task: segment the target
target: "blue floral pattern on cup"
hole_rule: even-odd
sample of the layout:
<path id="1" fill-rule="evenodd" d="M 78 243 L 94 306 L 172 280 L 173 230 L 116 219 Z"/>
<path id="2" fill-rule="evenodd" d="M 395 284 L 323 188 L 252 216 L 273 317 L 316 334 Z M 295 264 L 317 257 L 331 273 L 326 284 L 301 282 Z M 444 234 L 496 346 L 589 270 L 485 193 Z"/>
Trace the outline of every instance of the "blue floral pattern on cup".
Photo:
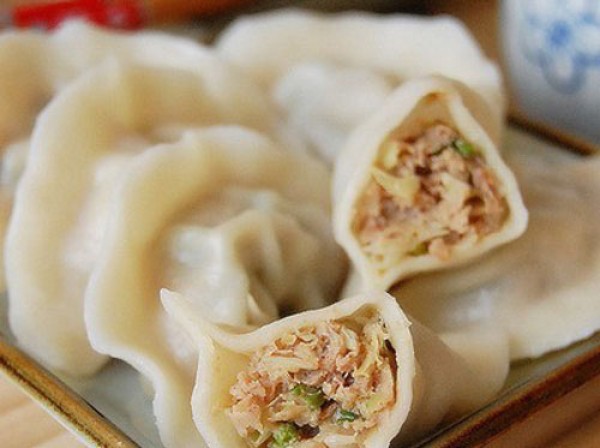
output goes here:
<path id="1" fill-rule="evenodd" d="M 565 1 L 561 0 L 539 0 L 523 2 L 524 9 L 522 18 L 527 32 L 523 32 L 520 37 L 526 58 L 541 69 L 546 80 L 558 92 L 569 94 L 579 91 L 585 83 L 587 70 L 600 70 L 600 1 L 592 0 Z"/>

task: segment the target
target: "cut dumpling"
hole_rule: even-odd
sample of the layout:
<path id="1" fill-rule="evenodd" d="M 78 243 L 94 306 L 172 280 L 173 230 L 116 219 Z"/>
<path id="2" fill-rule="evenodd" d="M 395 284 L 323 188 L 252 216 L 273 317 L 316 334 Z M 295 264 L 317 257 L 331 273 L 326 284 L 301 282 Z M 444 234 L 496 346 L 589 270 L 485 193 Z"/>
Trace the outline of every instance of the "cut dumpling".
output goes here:
<path id="1" fill-rule="evenodd" d="M 323 306 L 336 297 L 345 269 L 345 259 L 331 236 L 329 213 L 329 174 L 321 163 L 306 156 L 281 150 L 268 139 L 254 132 L 234 127 L 215 127 L 184 134 L 181 140 L 149 150 L 130 166 L 127 180 L 121 184 L 112 211 L 100 260 L 87 288 L 85 310 L 86 322 L 93 347 L 99 351 L 124 360 L 141 372 L 151 383 L 155 392 L 154 409 L 163 444 L 170 447 L 191 447 L 198 435 L 193 423 L 189 404 L 197 360 L 197 348 L 187 341 L 185 333 L 167 317 L 160 304 L 160 288 L 167 286 L 184 292 L 191 299 L 194 310 L 208 320 L 243 329 L 277 319 L 282 310 L 294 311 Z"/>
<path id="2" fill-rule="evenodd" d="M 504 116 L 504 102 L 500 72 L 483 54 L 464 26 L 456 20 L 449 17 L 430 18 L 398 15 L 379 16 L 367 13 L 322 14 L 297 10 L 285 10 L 240 18 L 223 32 L 217 42 L 217 51 L 227 60 L 248 74 L 267 90 L 286 114 L 290 127 L 311 144 L 324 159 L 332 163 L 342 142 L 350 131 L 373 113 L 396 86 L 411 78 L 438 74 L 457 80 L 467 85 L 483 97 L 490 118 L 488 131 L 494 142 L 498 140 Z"/>
<path id="3" fill-rule="evenodd" d="M 267 115 L 261 115 L 263 103 L 259 102 L 253 110 L 251 96 L 246 96 L 231 79 L 208 80 L 191 71 L 128 65 L 110 61 L 79 79 L 57 96 L 40 117 L 31 141 L 31 150 L 23 177 L 17 189 L 17 199 L 7 238 L 6 258 L 7 278 L 10 290 L 10 325 L 20 344 L 49 366 L 75 375 L 92 373 L 100 367 L 106 358 L 90 348 L 83 320 L 83 294 L 100 249 L 114 189 L 130 160 L 148 147 L 160 142 L 178 138 L 182 128 L 220 123 L 234 123 L 269 132 L 271 124 Z"/>
<path id="4" fill-rule="evenodd" d="M 356 272 L 349 289 L 374 288 L 388 289 L 393 283 L 416 273 L 449 267 L 476 257 L 497 246 L 514 239 L 525 231 L 527 216 L 514 176 L 501 158 L 495 146 L 480 124 L 486 117 L 476 95 L 465 87 L 441 77 L 430 77 L 408 81 L 399 88 L 374 116 L 354 131 L 342 151 L 335 167 L 334 184 L 334 231 L 338 242 L 347 250 Z"/>
<path id="5" fill-rule="evenodd" d="M 600 158 L 577 160 L 577 156 L 553 149 L 533 138 L 512 130 L 507 136 L 506 158 L 517 175 L 529 213 L 529 227 L 522 237 L 479 260 L 458 269 L 419 277 L 401 284 L 394 291 L 407 311 L 439 333 L 450 332 L 458 333 L 473 325 L 499 327 L 509 343 L 511 359 L 535 357 L 560 348 L 587 337 L 600 329 L 600 308 L 598 304 L 598 292 L 600 288 L 600 232 L 598 226 L 600 219 Z"/>
<path id="6" fill-rule="evenodd" d="M 388 447 L 393 439 L 414 440 L 448 418 L 454 418 L 485 403 L 497 392 L 433 334 L 416 323 L 409 321 L 392 297 L 382 292 L 373 292 L 343 300 L 328 307 L 291 316 L 248 333 L 232 333 L 201 319 L 187 299 L 175 293 L 162 291 L 163 304 L 173 319 L 185 328 L 197 343 L 200 360 L 192 402 L 195 423 L 210 448 L 223 448 L 271 446 L 306 447 L 337 446 Z"/>
<path id="7" fill-rule="evenodd" d="M 28 31 L 15 31 L 3 33 L 0 37 L 0 127 L 0 154 L 2 161 L 0 176 L 0 249 L 3 249 L 5 232 L 12 207 L 13 195 L 27 157 L 28 143 L 36 118 L 48 101 L 81 74 L 109 58 L 155 66 L 189 70 L 199 74 L 214 91 L 215 96 L 221 96 L 224 101 L 228 97 L 233 100 L 245 97 L 244 101 L 237 101 L 237 108 L 258 108 L 262 94 L 248 81 L 235 73 L 208 50 L 195 42 L 159 33 L 138 33 L 131 35 L 100 30 L 84 23 L 70 22 L 51 35 Z M 4 289 L 4 273 L 3 250 L 0 250 L 0 289 Z M 272 114 L 264 104 L 256 116 Z"/>

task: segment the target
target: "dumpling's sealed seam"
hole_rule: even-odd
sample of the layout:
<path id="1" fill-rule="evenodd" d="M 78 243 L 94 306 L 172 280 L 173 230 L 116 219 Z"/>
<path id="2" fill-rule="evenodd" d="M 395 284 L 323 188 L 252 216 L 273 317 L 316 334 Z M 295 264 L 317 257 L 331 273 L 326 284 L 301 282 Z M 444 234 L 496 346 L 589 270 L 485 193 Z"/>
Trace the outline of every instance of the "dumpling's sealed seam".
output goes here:
<path id="1" fill-rule="evenodd" d="M 294 315 L 249 333 L 236 334 L 225 331 L 207 322 L 194 312 L 186 298 L 164 290 L 162 294 L 163 304 L 173 319 L 181 324 L 195 340 L 202 360 L 199 364 L 192 404 L 196 425 L 210 448 L 241 447 L 332 447 L 337 446 L 386 447 L 396 438 L 406 441 L 419 437 L 446 418 L 453 417 L 481 405 L 495 393 L 462 359 L 424 328 L 406 318 L 392 297 L 384 293 L 373 292 L 343 300 L 326 308 Z"/>
<path id="2" fill-rule="evenodd" d="M 503 124 L 505 105 L 501 77 L 498 68 L 484 56 L 474 39 L 460 22 L 450 17 L 420 17 L 400 15 L 379 15 L 355 12 L 336 14 L 326 14 L 296 10 L 280 10 L 238 19 L 221 34 L 216 45 L 217 51 L 227 60 L 248 74 L 269 92 L 286 116 L 288 125 L 311 145 L 323 159 L 332 164 L 348 133 L 378 109 L 394 88 L 412 78 L 433 75 L 442 75 L 466 84 L 482 97 L 488 120 L 481 122 L 494 142 L 498 142 Z"/>
<path id="3" fill-rule="evenodd" d="M 395 91 L 377 113 L 351 134 L 336 163 L 334 178 L 334 229 L 337 241 L 344 247 L 352 260 L 357 273 L 351 284 L 353 288 L 388 288 L 397 281 L 419 272 L 450 267 L 476 257 L 497 246 L 516 238 L 526 229 L 527 215 L 516 181 L 479 121 L 486 119 L 480 98 L 464 86 L 442 77 L 430 77 L 408 81 Z"/>

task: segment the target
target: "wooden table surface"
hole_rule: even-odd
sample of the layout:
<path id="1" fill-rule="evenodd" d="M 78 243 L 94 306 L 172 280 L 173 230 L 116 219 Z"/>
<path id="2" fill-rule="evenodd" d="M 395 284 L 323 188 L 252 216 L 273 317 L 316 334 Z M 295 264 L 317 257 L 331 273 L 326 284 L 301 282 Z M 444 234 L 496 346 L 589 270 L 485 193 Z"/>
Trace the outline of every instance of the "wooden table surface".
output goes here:
<path id="1" fill-rule="evenodd" d="M 42 448 L 79 448 L 84 445 L 66 430 L 43 409 L 7 378 L 0 374 L 0 448 L 27 448 L 31 447 Z"/>

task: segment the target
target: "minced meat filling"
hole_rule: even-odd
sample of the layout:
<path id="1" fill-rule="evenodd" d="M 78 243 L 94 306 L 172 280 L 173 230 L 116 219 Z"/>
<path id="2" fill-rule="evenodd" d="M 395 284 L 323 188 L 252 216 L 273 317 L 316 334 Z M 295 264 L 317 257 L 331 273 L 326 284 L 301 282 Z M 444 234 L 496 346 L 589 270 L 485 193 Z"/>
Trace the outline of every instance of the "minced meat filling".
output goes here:
<path id="1" fill-rule="evenodd" d="M 500 229 L 508 215 L 507 203 L 499 187 L 497 179 L 478 150 L 447 125 L 437 123 L 428 127 L 420 134 L 412 138 L 399 139 L 392 135 L 383 143 L 377 163 L 372 169 L 371 179 L 358 204 L 353 226 L 363 250 L 384 268 L 402 258 L 431 254 L 442 260 L 450 258 L 452 246 L 461 243 L 471 243 Z"/>
<path id="2" fill-rule="evenodd" d="M 331 437 L 347 446 L 362 447 L 361 436 L 380 421 L 381 415 L 394 404 L 396 371 L 395 354 L 385 325 L 378 316 L 360 317 L 321 322 L 284 335 L 252 356 L 248 368 L 240 373 L 230 391 L 233 403 L 227 412 L 237 431 L 252 447 L 284 448 L 289 447 L 327 447 Z"/>

